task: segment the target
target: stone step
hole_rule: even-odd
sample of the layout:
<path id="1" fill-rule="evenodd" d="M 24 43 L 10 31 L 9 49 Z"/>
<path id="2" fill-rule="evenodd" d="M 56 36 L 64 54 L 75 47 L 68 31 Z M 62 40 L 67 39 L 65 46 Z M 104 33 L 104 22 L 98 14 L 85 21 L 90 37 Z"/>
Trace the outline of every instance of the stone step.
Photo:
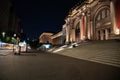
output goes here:
<path id="1" fill-rule="evenodd" d="M 81 43 L 78 47 L 69 49 L 66 49 L 58 53 L 59 54 L 68 56 L 73 57 L 79 59 L 81 59 L 91 61 L 100 63 L 107 64 L 114 66 L 120 67 L 120 42 L 119 40 L 115 41 L 117 40 L 110 40 L 106 41 L 92 41 L 88 43 Z"/>
<path id="2" fill-rule="evenodd" d="M 92 59 L 88 59 L 91 61 L 101 63 L 110 65 L 118 67 L 120 67 L 120 60 L 116 59 L 112 59 L 102 58 L 94 58 Z"/>

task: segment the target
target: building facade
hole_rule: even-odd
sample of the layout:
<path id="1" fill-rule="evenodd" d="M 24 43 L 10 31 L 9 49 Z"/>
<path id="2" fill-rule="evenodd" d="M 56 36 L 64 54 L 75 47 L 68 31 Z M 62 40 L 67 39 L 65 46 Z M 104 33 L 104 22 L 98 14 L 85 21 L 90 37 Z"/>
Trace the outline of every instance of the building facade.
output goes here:
<path id="1" fill-rule="evenodd" d="M 63 31 L 61 31 L 55 34 L 54 33 L 44 32 L 40 35 L 39 39 L 39 43 L 50 43 L 54 46 L 58 45 L 56 46 L 61 45 L 63 45 L 65 42 L 65 36 L 63 36 Z"/>
<path id="2" fill-rule="evenodd" d="M 45 32 L 41 34 L 39 38 L 39 43 L 52 43 L 52 41 L 51 37 L 53 34 L 54 33 Z"/>
<path id="3" fill-rule="evenodd" d="M 91 40 L 103 40 L 116 39 L 120 39 L 120 22 L 119 24 L 120 20 L 120 12 L 118 5 L 119 7 L 120 1 L 118 0 L 86 0 L 86 1 L 78 5 L 70 11 L 68 16 L 66 17 L 64 26 L 64 30 L 66 33 L 66 43 L 75 42 L 80 42 L 88 39 Z"/>
<path id="4" fill-rule="evenodd" d="M 62 31 L 59 32 L 51 36 L 52 44 L 53 45 L 60 45 L 64 44 L 63 33 Z"/>
<path id="5" fill-rule="evenodd" d="M 16 16 L 15 10 L 14 3 L 13 5 L 14 0 L 0 0 L 0 33 L 4 32 L 9 33 L 14 33 L 20 35 L 21 29 L 21 22 L 17 15 Z"/>

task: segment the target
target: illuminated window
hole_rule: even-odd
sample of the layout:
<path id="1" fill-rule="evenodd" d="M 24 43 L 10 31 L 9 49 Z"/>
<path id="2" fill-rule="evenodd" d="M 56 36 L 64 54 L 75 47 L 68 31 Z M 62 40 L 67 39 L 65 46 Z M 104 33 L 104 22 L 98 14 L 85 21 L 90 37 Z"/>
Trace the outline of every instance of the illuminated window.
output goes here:
<path id="1" fill-rule="evenodd" d="M 101 19 L 101 15 L 99 14 L 97 18 L 97 22 L 98 21 Z"/>
<path id="2" fill-rule="evenodd" d="M 107 7 L 106 9 L 103 9 L 99 11 L 95 19 L 95 23 L 97 29 L 98 28 L 101 26 L 100 22 L 108 17 L 110 17 L 110 11 Z"/>
<path id="3" fill-rule="evenodd" d="M 110 12 L 107 8 L 107 17 L 110 16 Z"/>
<path id="4" fill-rule="evenodd" d="M 105 19 L 105 18 L 110 16 L 110 11 L 108 9 L 104 9 L 100 11 L 97 16 L 96 20 L 99 21 L 103 19 Z"/>
<path id="5" fill-rule="evenodd" d="M 102 19 L 106 18 L 105 17 L 105 10 L 103 10 L 102 13 Z"/>

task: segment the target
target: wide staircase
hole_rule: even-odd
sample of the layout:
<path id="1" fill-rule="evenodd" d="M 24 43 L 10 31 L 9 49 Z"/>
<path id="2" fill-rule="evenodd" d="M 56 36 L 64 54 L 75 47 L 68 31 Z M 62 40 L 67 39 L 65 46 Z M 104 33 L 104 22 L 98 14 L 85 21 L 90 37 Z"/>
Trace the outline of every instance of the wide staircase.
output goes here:
<path id="1" fill-rule="evenodd" d="M 120 40 L 110 40 L 106 41 L 93 41 L 81 43 L 78 47 L 69 49 L 70 48 L 67 48 L 61 51 L 57 52 L 57 54 L 59 54 L 72 57 L 80 59 L 87 60 L 100 63 L 105 64 L 111 65 L 113 66 L 120 67 Z"/>

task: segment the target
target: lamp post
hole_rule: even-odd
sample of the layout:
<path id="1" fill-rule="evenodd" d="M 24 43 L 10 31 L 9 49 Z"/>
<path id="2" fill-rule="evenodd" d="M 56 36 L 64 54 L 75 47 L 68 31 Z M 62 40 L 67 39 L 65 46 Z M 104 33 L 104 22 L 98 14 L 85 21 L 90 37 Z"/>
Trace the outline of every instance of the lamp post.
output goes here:
<path id="1" fill-rule="evenodd" d="M 14 40 L 16 36 L 16 34 L 14 34 L 12 38 L 13 44 L 13 53 L 14 51 Z"/>
<path id="2" fill-rule="evenodd" d="M 14 51 L 14 37 L 12 37 L 13 49 L 13 53 Z"/>
<path id="3" fill-rule="evenodd" d="M 15 38 L 17 39 L 17 42 L 18 52 L 19 56 L 21 52 L 21 46 L 19 46 L 20 40 L 20 38 L 19 37 Z"/>

